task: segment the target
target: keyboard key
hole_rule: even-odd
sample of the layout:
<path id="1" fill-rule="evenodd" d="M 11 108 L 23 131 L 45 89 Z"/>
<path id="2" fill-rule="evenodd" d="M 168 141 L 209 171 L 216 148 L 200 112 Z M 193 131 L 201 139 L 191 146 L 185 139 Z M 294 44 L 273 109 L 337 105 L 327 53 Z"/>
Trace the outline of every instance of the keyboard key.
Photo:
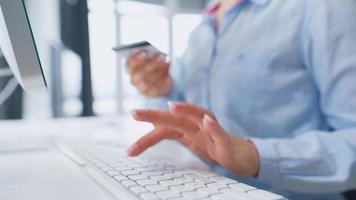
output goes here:
<path id="1" fill-rule="evenodd" d="M 168 187 L 163 185 L 149 185 L 145 187 L 147 188 L 146 189 L 150 191 L 151 192 L 156 192 L 168 190 Z"/>
<path id="2" fill-rule="evenodd" d="M 221 192 L 217 189 L 209 188 L 201 188 L 196 190 L 199 192 L 204 193 L 210 195 L 214 194 L 218 194 Z"/>
<path id="3" fill-rule="evenodd" d="M 202 171 L 197 171 L 197 173 L 201 174 L 206 177 L 220 176 L 216 173 L 216 172 L 204 170 L 200 170 Z"/>
<path id="4" fill-rule="evenodd" d="M 241 196 L 241 194 L 244 195 L 248 194 L 242 191 L 242 190 L 230 188 L 225 188 L 223 189 L 222 189 L 219 191 L 225 195 L 232 196 L 234 197 L 235 196 Z"/>
<path id="5" fill-rule="evenodd" d="M 192 192 L 186 192 L 182 194 L 184 197 L 196 199 L 200 198 L 204 198 L 210 196 L 207 194 L 202 193 L 194 191 Z"/>
<path id="6" fill-rule="evenodd" d="M 160 184 L 167 186 L 167 187 L 172 186 L 182 185 L 182 183 L 174 181 L 175 180 L 167 180 L 165 181 L 159 181 L 159 185 Z"/>
<path id="7" fill-rule="evenodd" d="M 148 176 L 140 175 L 131 175 L 127 177 L 129 178 L 129 179 L 134 181 L 148 179 Z"/>
<path id="8" fill-rule="evenodd" d="M 216 181 L 206 178 L 194 178 L 195 181 L 198 182 L 205 184 L 218 183 Z"/>
<path id="9" fill-rule="evenodd" d="M 173 172 L 171 173 L 165 174 L 163 175 L 172 179 L 179 178 L 183 178 L 184 176 L 180 174 L 177 174 Z"/>
<path id="10" fill-rule="evenodd" d="M 169 176 L 161 175 L 157 175 L 159 176 L 150 176 L 150 179 L 157 181 L 170 180 L 174 179 Z"/>
<path id="11" fill-rule="evenodd" d="M 217 183 L 210 183 L 206 185 L 209 187 L 218 189 L 229 188 L 229 186 L 225 184 Z"/>
<path id="12" fill-rule="evenodd" d="M 238 183 L 237 181 L 232 179 L 221 176 L 213 176 L 215 177 L 211 177 L 208 179 L 214 181 L 224 184 L 228 184 L 226 185 L 230 184 L 234 184 Z"/>
<path id="13" fill-rule="evenodd" d="M 126 176 L 132 175 L 136 175 L 140 174 L 140 172 L 135 170 L 123 170 L 125 171 L 121 171 L 121 175 L 122 174 Z"/>
<path id="14" fill-rule="evenodd" d="M 116 180 L 119 182 L 123 181 L 124 180 L 128 180 L 128 178 L 122 175 L 115 175 L 114 178 Z"/>
<path id="15" fill-rule="evenodd" d="M 138 194 L 148 192 L 144 187 L 138 186 L 134 186 L 130 187 L 130 189 L 133 193 Z"/>
<path id="16" fill-rule="evenodd" d="M 239 183 L 235 184 L 229 184 L 229 187 L 239 190 L 244 191 L 242 192 L 247 192 L 252 190 L 256 190 L 256 188 L 246 184 L 242 183 Z"/>
<path id="17" fill-rule="evenodd" d="M 144 171 L 139 170 L 137 171 L 141 171 L 142 176 L 143 175 L 150 176 L 157 176 L 162 175 L 164 174 L 160 172 L 155 170 L 153 171 Z"/>
<path id="18" fill-rule="evenodd" d="M 124 181 L 120 181 L 122 182 L 120 183 L 126 187 L 136 186 L 138 185 L 134 182 L 130 180 L 122 180 Z"/>
<path id="19" fill-rule="evenodd" d="M 236 197 L 225 194 L 217 194 L 219 195 L 214 195 L 210 198 L 213 200 L 241 200 L 241 198 L 240 198 L 236 196 Z M 249 200 L 247 199 L 242 199 L 245 200 Z"/>
<path id="20" fill-rule="evenodd" d="M 140 198 L 142 198 L 144 200 L 157 200 L 160 198 L 155 195 L 151 193 L 142 193 L 144 194 L 140 194 Z"/>
<path id="21" fill-rule="evenodd" d="M 110 171 L 105 172 L 110 176 L 120 175 L 120 173 L 114 170 L 110 170 Z"/>
<path id="22" fill-rule="evenodd" d="M 177 186 L 171 186 L 170 189 L 176 192 L 181 193 L 190 191 L 194 191 L 192 190 L 196 189 L 185 185 L 181 185 Z"/>
<path id="23" fill-rule="evenodd" d="M 257 198 L 253 196 L 249 195 L 249 194 L 238 190 L 234 190 L 228 191 L 222 190 L 226 192 L 223 192 L 223 197 L 226 197 L 227 199 L 244 200 L 264 200 L 266 199 Z M 218 197 L 220 196 L 218 195 L 214 195 L 212 196 L 213 198 L 217 196 Z M 220 198 L 222 197 L 221 195 Z"/>
<path id="24" fill-rule="evenodd" d="M 176 178 L 172 180 L 178 182 L 181 184 L 192 183 L 195 181 L 191 178 L 187 177 L 183 177 L 179 178 Z"/>
<path id="25" fill-rule="evenodd" d="M 184 185 L 188 187 L 195 189 L 208 187 L 204 184 L 199 182 L 194 182 L 192 183 L 188 183 Z"/>
<path id="26" fill-rule="evenodd" d="M 158 182 L 148 179 L 144 180 L 139 180 L 135 181 L 138 182 L 136 183 L 142 186 L 152 185 L 156 185 L 157 183 Z"/>
<path id="27" fill-rule="evenodd" d="M 252 190 L 254 191 L 249 191 L 248 194 L 255 197 L 260 198 L 262 198 L 268 200 L 283 200 L 285 199 L 281 196 L 267 191 L 259 190 Z"/>
<path id="28" fill-rule="evenodd" d="M 178 193 L 171 191 L 165 191 L 161 192 L 157 192 L 157 196 L 158 196 L 163 199 L 168 199 L 181 197 L 182 196 Z"/>
<path id="29" fill-rule="evenodd" d="M 203 171 L 186 170 L 185 170 L 182 170 L 181 173 L 182 173 L 186 176 L 188 176 L 194 178 L 205 178 L 203 179 L 211 177 L 218 176 L 217 174 L 211 172 Z"/>

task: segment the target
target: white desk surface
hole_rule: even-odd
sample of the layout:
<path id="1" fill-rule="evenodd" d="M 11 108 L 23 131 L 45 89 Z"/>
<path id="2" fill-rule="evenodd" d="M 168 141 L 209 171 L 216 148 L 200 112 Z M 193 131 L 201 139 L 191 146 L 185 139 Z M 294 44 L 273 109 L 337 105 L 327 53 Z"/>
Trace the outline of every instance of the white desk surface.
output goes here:
<path id="1" fill-rule="evenodd" d="M 59 140 L 68 143 L 116 145 L 126 148 L 140 137 L 152 129 L 152 125 L 136 122 L 129 117 L 122 117 L 116 116 L 112 117 L 71 118 L 55 120 L 37 121 L 0 121 L 0 199 L 18 200 L 27 199 L 34 199 L 38 200 L 43 199 L 87 199 L 85 200 L 97 199 L 104 200 L 113 198 L 107 193 L 103 193 L 97 185 L 92 181 L 77 167 L 56 150 L 20 151 L 16 152 L 11 150 L 2 151 L 8 147 L 25 144 L 34 144 L 38 143 L 45 146 L 52 146 L 54 142 Z M 207 168 L 204 164 L 185 148 L 175 142 L 169 141 L 165 141 L 144 153 L 143 156 L 157 158 L 169 159 L 174 154 L 174 161 L 188 167 L 192 167 Z"/>

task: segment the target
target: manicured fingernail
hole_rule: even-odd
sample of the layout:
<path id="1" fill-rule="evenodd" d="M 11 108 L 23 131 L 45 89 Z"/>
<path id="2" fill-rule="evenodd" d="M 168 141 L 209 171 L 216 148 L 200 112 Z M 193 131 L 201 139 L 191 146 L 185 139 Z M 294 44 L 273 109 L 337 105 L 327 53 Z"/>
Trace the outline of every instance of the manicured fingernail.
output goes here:
<path id="1" fill-rule="evenodd" d="M 127 152 L 127 155 L 131 157 L 133 156 L 137 156 L 136 155 L 139 149 L 138 145 L 136 143 L 130 147 Z"/>
<path id="2" fill-rule="evenodd" d="M 203 123 L 207 125 L 213 125 L 215 122 L 209 115 L 205 114 L 203 119 Z"/>
<path id="3" fill-rule="evenodd" d="M 132 110 L 131 113 L 132 116 L 139 116 L 143 114 L 144 114 L 145 111 L 143 110 Z"/>

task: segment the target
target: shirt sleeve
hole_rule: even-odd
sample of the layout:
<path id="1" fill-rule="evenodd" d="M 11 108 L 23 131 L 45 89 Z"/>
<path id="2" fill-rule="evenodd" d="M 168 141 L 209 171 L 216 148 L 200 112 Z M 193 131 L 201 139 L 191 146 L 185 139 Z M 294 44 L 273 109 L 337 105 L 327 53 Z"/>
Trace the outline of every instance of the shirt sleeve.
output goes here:
<path id="1" fill-rule="evenodd" d="M 168 101 L 169 100 L 180 101 L 184 101 L 184 60 L 184 56 L 181 58 L 176 60 L 173 65 L 170 71 L 170 74 L 172 78 L 173 82 L 173 89 L 171 93 L 166 97 Z"/>
<path id="2" fill-rule="evenodd" d="M 201 25 L 198 25 L 192 32 L 189 37 L 189 40 L 188 45 L 184 52 L 184 53 L 179 59 L 175 60 L 175 61 L 170 71 L 171 76 L 173 80 L 173 89 L 171 93 L 171 94 L 166 97 L 169 100 L 181 101 L 183 102 L 185 101 L 185 97 L 184 93 L 186 86 L 186 76 L 188 69 L 188 67 L 193 67 L 189 64 L 191 60 L 197 53 L 195 41 L 200 37 L 199 26 Z"/>
<path id="3" fill-rule="evenodd" d="M 329 0 L 325 1 L 312 1 L 320 4 L 315 6 L 305 27 L 303 38 L 303 48 L 305 63 L 319 91 L 319 105 L 328 126 L 325 131 L 317 130 L 307 132 L 290 139 L 262 139 L 252 138 L 259 152 L 261 163 L 258 179 L 276 186 L 298 192 L 319 193 L 341 192 L 356 188 L 356 19 L 356 2 L 352 0 L 335 1 Z"/>

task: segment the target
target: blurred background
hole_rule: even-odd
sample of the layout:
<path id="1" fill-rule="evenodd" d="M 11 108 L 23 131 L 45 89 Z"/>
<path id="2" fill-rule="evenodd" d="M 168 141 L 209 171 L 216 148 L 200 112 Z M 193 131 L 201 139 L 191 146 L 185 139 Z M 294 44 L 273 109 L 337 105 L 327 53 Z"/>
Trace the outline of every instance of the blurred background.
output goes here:
<path id="1" fill-rule="evenodd" d="M 186 47 L 188 36 L 200 21 L 203 11 L 207 4 L 207 0 L 57 0 L 25 0 L 31 24 L 49 86 L 48 92 L 42 92 L 34 94 L 25 94 L 19 86 L 12 94 L 10 98 L 0 107 L 0 119 L 29 119 L 50 118 L 79 117 L 123 114 L 128 113 L 131 109 L 143 107 L 147 101 L 130 84 L 129 78 L 125 71 L 125 61 L 111 49 L 115 46 L 145 40 L 149 41 L 163 51 L 169 53 L 171 59 L 180 57 Z M 0 78 L 0 89 L 4 88 L 9 78 Z"/>

